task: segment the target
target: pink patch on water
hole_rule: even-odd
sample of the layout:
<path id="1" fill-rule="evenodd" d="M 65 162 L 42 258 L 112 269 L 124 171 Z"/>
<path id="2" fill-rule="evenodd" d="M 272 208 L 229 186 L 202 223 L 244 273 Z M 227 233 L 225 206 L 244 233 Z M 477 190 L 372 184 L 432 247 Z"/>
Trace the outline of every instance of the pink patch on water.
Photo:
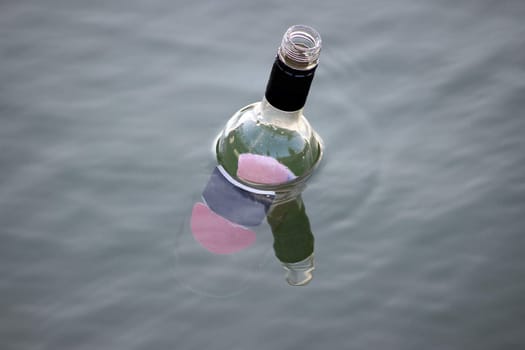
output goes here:
<path id="1" fill-rule="evenodd" d="M 217 254 L 231 254 L 247 248 L 255 242 L 256 236 L 254 232 L 233 223 L 218 215 L 202 203 L 196 203 L 193 208 L 191 219 L 191 228 L 194 238 L 205 248 L 211 252 Z"/>
<path id="2" fill-rule="evenodd" d="M 273 158 L 268 156 L 245 153 L 239 156 L 238 165 L 237 176 L 242 179 L 255 183 L 264 184 L 280 184 L 285 183 L 295 178 L 295 176 L 290 169 Z"/>

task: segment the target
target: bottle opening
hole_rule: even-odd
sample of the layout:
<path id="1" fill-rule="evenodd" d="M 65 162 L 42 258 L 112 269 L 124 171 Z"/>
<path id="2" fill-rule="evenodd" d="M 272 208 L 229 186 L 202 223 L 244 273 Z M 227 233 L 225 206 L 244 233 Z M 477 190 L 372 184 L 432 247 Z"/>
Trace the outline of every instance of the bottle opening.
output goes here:
<path id="1" fill-rule="evenodd" d="M 294 25 L 287 30 L 283 37 L 278 53 L 279 58 L 286 64 L 294 69 L 307 70 L 315 67 L 318 63 L 322 42 L 320 34 L 313 28 L 305 25 Z"/>

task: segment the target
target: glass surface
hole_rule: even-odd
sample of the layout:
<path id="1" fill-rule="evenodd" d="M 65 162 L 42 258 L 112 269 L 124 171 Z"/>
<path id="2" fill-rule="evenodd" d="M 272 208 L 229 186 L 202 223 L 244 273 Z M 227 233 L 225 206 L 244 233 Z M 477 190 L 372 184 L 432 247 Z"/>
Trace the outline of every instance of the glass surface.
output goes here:
<path id="1" fill-rule="evenodd" d="M 482 350 L 523 348 L 525 214 L 524 1 L 299 1 L 123 1 L 5 0 L 0 3 L 0 336 L 1 349 L 110 349 L 114 350 L 157 349 L 377 349 Z M 191 254 L 181 243 L 195 244 L 191 231 L 184 231 L 215 167 L 215 137 L 236 109 L 261 99 L 280 36 L 293 23 L 309 24 L 323 34 L 323 52 L 304 113 L 324 141 L 324 158 L 301 195 L 315 241 L 314 277 L 305 287 L 291 287 L 273 246 L 274 237 L 265 216 L 251 248 L 232 255 Z M 200 281 L 201 293 L 181 282 Z"/>
<path id="2" fill-rule="evenodd" d="M 216 150 L 218 163 L 236 180 L 247 183 L 255 187 L 261 187 L 265 185 L 278 185 L 287 183 L 304 181 L 310 176 L 321 159 L 322 151 L 322 144 L 320 139 L 312 129 L 309 123 L 303 115 L 302 110 L 294 112 L 283 112 L 272 107 L 267 101 L 263 100 L 243 108 L 236 113 L 229 121 L 219 136 Z M 253 173 L 239 171 L 239 163 L 244 155 L 246 162 L 259 163 L 259 173 Z M 269 167 L 279 172 L 278 166 L 283 166 L 283 175 L 267 179 L 261 174 L 267 172 Z M 256 155 L 262 157 L 250 157 Z"/>

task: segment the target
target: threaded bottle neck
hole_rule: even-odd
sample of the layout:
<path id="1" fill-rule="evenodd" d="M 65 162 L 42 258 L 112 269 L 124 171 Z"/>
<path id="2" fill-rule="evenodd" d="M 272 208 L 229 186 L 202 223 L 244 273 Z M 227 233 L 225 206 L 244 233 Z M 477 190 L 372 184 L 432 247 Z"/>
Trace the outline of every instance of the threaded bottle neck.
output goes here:
<path id="1" fill-rule="evenodd" d="M 285 111 L 296 111 L 304 107 L 319 59 L 321 47 L 321 37 L 313 28 L 302 25 L 296 25 L 289 28 L 284 35 L 275 60 L 266 89 L 265 96 L 267 101 L 276 108 Z"/>
<path id="2" fill-rule="evenodd" d="M 320 54 L 322 41 L 319 33 L 311 27 L 303 25 L 294 25 L 287 30 L 284 35 L 280 46 L 278 50 L 278 56 L 281 61 L 293 69 L 302 70 L 309 70 L 317 66 Z"/>

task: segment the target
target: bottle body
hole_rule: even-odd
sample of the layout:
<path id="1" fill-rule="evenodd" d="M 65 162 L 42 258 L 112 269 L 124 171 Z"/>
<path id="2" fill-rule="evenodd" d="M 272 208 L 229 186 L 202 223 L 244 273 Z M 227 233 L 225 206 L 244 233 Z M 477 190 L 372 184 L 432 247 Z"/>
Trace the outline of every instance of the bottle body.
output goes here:
<path id="1" fill-rule="evenodd" d="M 244 107 L 232 116 L 218 138 L 216 147 L 217 161 L 230 175 L 240 181 L 256 187 L 263 185 L 279 185 L 308 177 L 320 160 L 322 155 L 322 146 L 320 138 L 313 130 L 301 110 L 290 112 L 284 112 L 277 109 L 265 100 Z M 259 160 L 268 172 L 279 172 L 278 176 L 266 176 L 260 171 L 255 174 L 243 172 L 239 165 L 239 160 L 243 160 L 241 155 L 257 155 L 274 159 L 277 163 L 265 161 L 261 157 Z"/>

